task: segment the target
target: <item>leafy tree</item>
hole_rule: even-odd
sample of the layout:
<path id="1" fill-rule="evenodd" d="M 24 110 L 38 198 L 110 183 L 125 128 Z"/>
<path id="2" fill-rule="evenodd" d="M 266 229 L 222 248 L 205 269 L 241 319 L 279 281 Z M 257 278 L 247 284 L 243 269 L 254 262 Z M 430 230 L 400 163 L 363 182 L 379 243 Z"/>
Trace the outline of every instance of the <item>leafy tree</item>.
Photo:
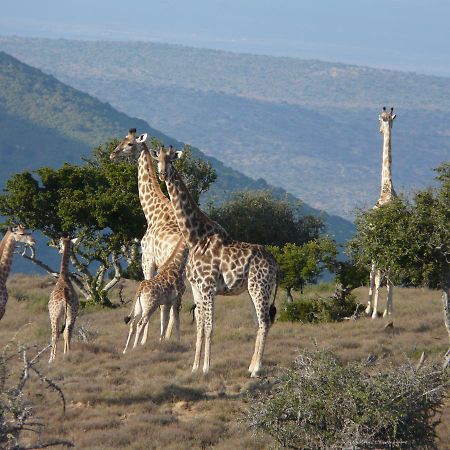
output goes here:
<path id="1" fill-rule="evenodd" d="M 40 230 L 51 241 L 57 239 L 65 232 L 80 238 L 80 244 L 75 247 L 71 255 L 71 261 L 76 270 L 71 278 L 84 295 L 87 301 L 104 305 L 111 305 L 107 294 L 124 273 L 124 266 L 136 267 L 140 265 L 138 246 L 146 228 L 146 222 L 139 202 L 137 182 L 137 166 L 126 161 L 118 163 L 110 161 L 109 155 L 118 142 L 113 140 L 104 145 L 94 149 L 92 158 L 85 160 L 83 165 L 64 164 L 61 168 L 55 169 L 46 167 L 39 169 L 33 174 L 26 172 L 14 175 L 7 181 L 5 194 L 0 196 L 0 213 L 7 217 L 9 222 L 19 222 L 32 229 Z M 205 191 L 215 178 L 215 173 L 209 164 L 193 161 L 188 152 L 180 164 L 180 169 L 186 177 L 195 198 Z M 56 276 L 56 271 L 35 257 L 24 256 Z M 112 277 L 108 280 L 108 274 L 112 270 Z"/>
<path id="2" fill-rule="evenodd" d="M 302 245 L 298 245 L 291 243 L 287 243 L 282 247 L 270 246 L 269 249 L 276 259 L 282 271 L 282 279 L 280 285 L 286 290 L 288 302 L 293 302 L 292 290 L 300 290 L 303 294 L 303 289 L 306 284 L 316 282 L 318 277 L 322 274 L 325 269 L 331 269 L 335 266 L 337 254 L 338 253 L 336 243 L 328 237 L 322 237 L 312 240 Z"/>
<path id="3" fill-rule="evenodd" d="M 282 246 L 288 242 L 300 245 L 318 237 L 320 232 L 324 229 L 324 223 L 319 217 L 308 215 L 301 215 L 301 205 L 292 206 L 287 199 L 275 198 L 270 190 L 262 191 L 243 191 L 234 193 L 232 198 L 219 207 L 210 206 L 208 214 L 214 220 L 221 224 L 230 234 L 234 238 L 246 242 Z"/>
<path id="4" fill-rule="evenodd" d="M 371 259 L 375 261 L 378 267 L 390 269 L 395 281 L 415 286 L 423 286 L 442 289 L 444 309 L 445 323 L 450 336 L 450 224 L 450 163 L 445 163 L 436 169 L 439 187 L 426 189 L 416 192 L 411 200 L 401 197 L 379 208 L 358 214 L 356 222 L 358 232 L 349 245 L 349 251 L 360 265 L 368 265 Z M 446 358 L 450 361 L 450 349 Z"/>

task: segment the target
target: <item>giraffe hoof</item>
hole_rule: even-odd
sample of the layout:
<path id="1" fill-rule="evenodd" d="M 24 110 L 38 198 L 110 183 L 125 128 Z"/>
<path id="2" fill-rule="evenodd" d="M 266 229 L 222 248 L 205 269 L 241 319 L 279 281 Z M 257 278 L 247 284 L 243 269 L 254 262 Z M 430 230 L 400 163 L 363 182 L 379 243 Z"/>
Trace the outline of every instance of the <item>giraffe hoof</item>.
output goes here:
<path id="1" fill-rule="evenodd" d="M 253 371 L 250 375 L 251 378 L 259 378 L 260 376 L 259 372 L 254 371 L 254 373 Z"/>

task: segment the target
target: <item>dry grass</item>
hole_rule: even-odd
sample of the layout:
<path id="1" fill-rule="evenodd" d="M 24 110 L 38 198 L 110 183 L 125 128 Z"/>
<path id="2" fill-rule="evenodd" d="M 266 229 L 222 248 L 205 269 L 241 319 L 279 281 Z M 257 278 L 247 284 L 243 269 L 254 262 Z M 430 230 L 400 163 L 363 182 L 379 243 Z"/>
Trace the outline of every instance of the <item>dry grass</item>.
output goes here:
<path id="1" fill-rule="evenodd" d="M 244 393 L 259 381 L 249 380 L 247 369 L 253 351 L 255 332 L 249 298 L 245 295 L 234 298 L 218 297 L 212 353 L 212 372 L 207 378 L 190 374 L 195 342 L 195 328 L 188 313 L 188 305 L 192 302 L 190 294 L 185 296 L 181 319 L 181 343 L 171 342 L 159 343 L 159 317 L 154 316 L 150 324 L 149 341 L 146 346 L 122 355 L 128 328 L 122 321 L 131 305 L 113 310 L 83 310 L 75 328 L 83 327 L 90 337 L 86 340 L 79 336 L 69 356 L 63 357 L 59 347 L 56 361 L 50 368 L 44 360 L 40 367 L 64 389 L 68 405 L 66 416 L 61 418 L 61 408 L 56 396 L 34 383 L 30 394 L 40 418 L 48 424 L 41 438 L 59 437 L 72 440 L 78 448 L 100 449 L 121 448 L 139 449 L 158 448 L 211 448 L 222 449 L 237 448 L 260 449 L 270 447 L 270 440 L 263 436 L 253 436 L 240 421 L 245 404 Z M 270 332 L 265 357 L 265 365 L 268 374 L 292 362 L 298 348 L 311 348 L 315 345 L 332 350 L 343 360 L 365 359 L 369 354 L 376 354 L 381 365 L 404 361 L 408 358 L 418 359 L 423 350 L 430 358 L 439 357 L 448 346 L 448 337 L 444 328 L 439 291 L 397 289 L 395 295 L 395 328 L 385 331 L 385 320 L 362 319 L 323 325 L 305 325 L 276 322 Z M 9 281 L 10 300 L 0 327 L 0 348 L 17 332 L 20 341 L 42 345 L 48 342 L 50 333 L 46 304 L 51 288 L 43 277 L 28 277 L 15 275 Z M 450 448 L 450 412 L 446 409 L 439 427 L 440 448 Z M 124 297 L 132 298 L 135 284 L 127 282 Z M 365 301 L 366 290 L 358 290 L 359 301 Z"/>

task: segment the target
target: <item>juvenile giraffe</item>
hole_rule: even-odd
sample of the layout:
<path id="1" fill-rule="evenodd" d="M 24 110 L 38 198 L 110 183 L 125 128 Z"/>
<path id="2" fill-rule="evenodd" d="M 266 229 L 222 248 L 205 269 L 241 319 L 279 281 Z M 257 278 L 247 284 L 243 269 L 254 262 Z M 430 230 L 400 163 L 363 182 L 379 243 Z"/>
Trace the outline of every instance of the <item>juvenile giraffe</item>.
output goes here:
<path id="1" fill-rule="evenodd" d="M 147 222 L 147 230 L 141 241 L 142 253 L 142 266 L 145 280 L 149 279 L 154 275 L 156 268 L 162 266 L 169 257 L 177 244 L 181 235 L 169 200 L 162 191 L 154 170 L 153 162 L 146 144 L 147 133 L 136 137 L 136 128 L 131 128 L 127 135 L 116 147 L 110 156 L 111 161 L 125 157 L 138 160 L 138 186 L 140 202 Z M 136 302 L 134 309 L 131 313 L 134 317 L 130 325 L 134 326 L 137 317 L 141 316 L 142 312 L 139 302 Z M 171 310 L 171 319 L 167 331 L 166 338 L 170 337 L 176 311 Z M 163 317 L 168 313 L 166 304 L 161 306 L 161 331 L 163 326 Z M 148 323 L 144 331 L 143 342 L 147 341 Z"/>
<path id="2" fill-rule="evenodd" d="M 162 147 L 151 155 L 158 161 L 158 169 L 160 180 L 165 181 L 179 228 L 190 250 L 187 269 L 187 277 L 192 286 L 196 308 L 197 329 L 196 348 L 192 371 L 198 370 L 203 340 L 205 340 L 203 373 L 208 374 L 210 366 L 210 354 L 214 304 L 216 294 L 229 295 L 237 295 L 247 289 L 255 307 L 258 324 L 258 328 L 254 352 L 249 368 L 252 377 L 257 376 L 261 369 L 265 343 L 269 328 L 274 318 L 274 304 L 278 282 L 279 268 L 274 258 L 263 246 L 236 241 L 231 239 L 226 231 L 199 209 L 172 163 L 183 154 Z M 275 287 L 273 302 L 270 306 L 270 294 Z"/>
<path id="3" fill-rule="evenodd" d="M 384 106 L 383 111 L 379 116 L 380 128 L 380 133 L 383 134 L 383 149 L 380 196 L 374 208 L 378 208 L 388 203 L 398 196 L 393 188 L 392 176 L 391 135 L 392 127 L 396 114 L 393 113 L 393 108 L 388 112 Z M 371 315 L 373 319 L 378 317 L 378 310 L 379 296 L 383 277 L 386 277 L 387 297 L 386 308 L 382 317 L 391 316 L 393 311 L 393 284 L 389 277 L 389 268 L 383 274 L 381 269 L 376 267 L 374 260 L 371 265 L 368 304 L 366 310 L 366 314 Z"/>
<path id="4" fill-rule="evenodd" d="M 35 247 L 35 241 L 31 235 L 26 232 L 24 227 L 19 226 L 11 230 L 8 230 L 3 237 L 0 244 L 0 321 L 4 315 L 8 298 L 8 294 L 6 284 L 10 271 L 12 263 L 15 243 L 20 242 L 31 247 Z"/>
<path id="5" fill-rule="evenodd" d="M 147 324 L 151 316 L 158 307 L 164 305 L 168 307 L 163 310 L 163 324 L 160 339 L 164 340 L 169 318 L 168 313 L 170 307 L 175 315 L 175 330 L 179 339 L 179 312 L 185 287 L 183 280 L 183 276 L 186 264 L 188 253 L 188 249 L 184 242 L 184 238 L 181 237 L 172 254 L 162 267 L 161 266 L 156 276 L 148 280 L 142 281 L 139 286 L 135 298 L 135 303 L 139 303 L 142 311 L 142 316 L 139 321 L 136 328 L 136 333 L 133 348 L 136 347 L 139 338 L 144 328 Z M 133 325 L 131 324 L 124 352 L 125 353 L 132 335 L 133 329 Z M 144 345 L 146 336 L 144 334 L 142 343 Z"/>
<path id="6" fill-rule="evenodd" d="M 60 254 L 62 252 L 60 273 L 55 286 L 50 296 L 48 307 L 51 325 L 51 332 L 52 346 L 49 364 L 55 359 L 56 355 L 57 343 L 59 331 L 60 319 L 64 314 L 64 353 L 69 352 L 73 329 L 78 312 L 79 303 L 77 295 L 69 278 L 68 267 L 71 245 L 77 241 L 75 239 L 71 240 L 70 237 L 64 237 L 60 239 Z"/>

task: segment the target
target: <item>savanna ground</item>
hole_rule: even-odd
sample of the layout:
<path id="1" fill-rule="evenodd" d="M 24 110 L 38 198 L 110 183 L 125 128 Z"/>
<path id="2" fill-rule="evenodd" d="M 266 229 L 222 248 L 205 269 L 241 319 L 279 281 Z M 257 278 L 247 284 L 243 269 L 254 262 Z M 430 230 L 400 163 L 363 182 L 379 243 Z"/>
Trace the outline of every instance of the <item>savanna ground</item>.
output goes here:
<path id="1" fill-rule="evenodd" d="M 159 313 L 151 319 L 148 344 L 122 355 L 128 329 L 122 319 L 130 310 L 131 304 L 112 310 L 84 309 L 77 320 L 71 354 L 63 356 L 61 339 L 56 362 L 48 367 L 48 351 L 39 364 L 40 369 L 63 389 L 68 409 L 63 417 L 60 398 L 37 381 L 30 382 L 27 391 L 37 416 L 46 425 L 41 436 L 42 441 L 57 437 L 71 440 L 77 448 L 102 449 L 122 448 L 133 449 L 231 448 L 262 449 L 271 447 L 271 440 L 268 436 L 253 435 L 242 420 L 248 398 L 246 393 L 258 383 L 265 383 L 264 379 L 250 380 L 247 370 L 254 348 L 255 330 L 250 300 L 247 295 L 231 298 L 219 297 L 216 302 L 211 374 L 207 377 L 190 372 L 194 354 L 195 330 L 188 310 L 192 300 L 188 287 L 181 315 L 181 342 L 159 342 Z M 396 289 L 394 301 L 395 327 L 384 329 L 386 321 L 363 318 L 331 324 L 315 325 L 276 322 L 270 331 L 265 356 L 266 375 L 270 377 L 280 368 L 291 364 L 299 348 L 319 347 L 332 350 L 345 361 L 366 359 L 370 354 L 377 354 L 379 367 L 411 360 L 416 361 L 424 350 L 429 358 L 440 358 L 448 346 L 448 337 L 444 328 L 440 292 L 412 289 Z M 40 349 L 48 343 L 50 335 L 49 321 L 46 306 L 52 286 L 48 277 L 13 275 L 8 282 L 10 297 L 5 315 L 0 324 L 0 349 L 16 334 L 15 341 L 37 345 Z M 440 449 L 450 449 L 450 409 L 448 399 L 438 430 Z M 132 299 L 136 283 L 126 282 L 124 292 L 125 298 Z M 315 287 L 305 294 L 326 294 L 325 287 Z M 366 288 L 355 291 L 361 303 L 366 300 Z M 88 342 L 82 342 L 80 327 L 88 331 Z M 284 295 L 281 291 L 276 302 L 280 309 Z"/>

